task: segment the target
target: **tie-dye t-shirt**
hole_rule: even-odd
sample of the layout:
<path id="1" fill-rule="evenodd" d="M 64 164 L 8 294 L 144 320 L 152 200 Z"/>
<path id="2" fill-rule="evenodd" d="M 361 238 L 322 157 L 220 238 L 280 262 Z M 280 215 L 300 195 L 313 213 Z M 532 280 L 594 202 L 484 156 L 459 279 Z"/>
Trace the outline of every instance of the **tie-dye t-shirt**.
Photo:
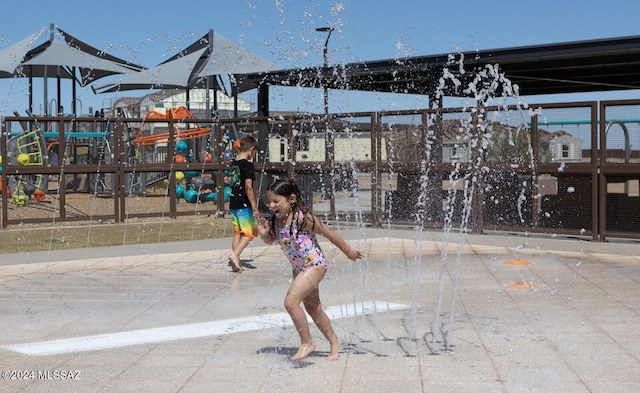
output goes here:
<path id="1" fill-rule="evenodd" d="M 290 226 L 282 227 L 276 226 L 276 240 L 285 254 L 291 265 L 295 273 L 299 273 L 309 266 L 321 266 L 326 269 L 328 268 L 324 255 L 317 241 L 316 233 L 310 231 L 300 230 L 299 227 L 303 220 L 303 212 L 299 211 L 295 213 Z"/>

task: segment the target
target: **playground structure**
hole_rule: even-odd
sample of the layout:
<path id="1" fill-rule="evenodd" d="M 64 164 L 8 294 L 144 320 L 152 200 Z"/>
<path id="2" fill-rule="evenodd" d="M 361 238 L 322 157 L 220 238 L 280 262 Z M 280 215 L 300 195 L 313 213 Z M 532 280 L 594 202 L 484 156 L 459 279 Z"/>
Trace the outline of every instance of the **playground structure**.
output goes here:
<path id="1" fill-rule="evenodd" d="M 115 178 L 99 167 L 114 165 L 114 154 L 125 156 L 128 165 L 135 168 L 147 164 L 160 164 L 168 161 L 178 164 L 212 163 L 215 156 L 211 151 L 212 139 L 211 127 L 203 127 L 194 122 L 186 123 L 185 119 L 194 119 L 189 110 L 182 106 L 164 113 L 157 111 L 148 111 L 138 130 L 131 128 L 132 119 L 126 119 L 127 129 L 116 131 L 121 133 L 121 151 L 117 153 L 114 148 L 114 134 L 113 123 L 95 120 L 93 124 L 74 121 L 51 121 L 19 122 L 23 129 L 8 132 L 6 165 L 28 167 L 46 167 L 61 165 L 63 169 L 69 165 L 83 164 L 99 168 L 91 172 L 67 174 L 61 181 L 60 173 L 55 189 L 48 184 L 53 173 L 8 175 L 6 187 L 0 179 L 0 192 L 5 192 L 9 197 L 9 201 L 19 206 L 42 202 L 47 194 L 58 192 L 61 186 L 70 191 L 91 193 L 95 196 L 114 196 Z M 134 171 L 126 173 L 125 190 L 128 195 L 146 195 L 149 188 L 168 187 L 169 177 L 173 172 L 176 197 L 191 203 L 218 201 L 215 183 L 216 171 L 194 170 L 184 171 Z M 172 125 L 175 150 L 171 153 L 167 152 L 169 137 L 168 124 Z M 223 157 L 227 159 L 233 156 L 230 152 L 233 141 L 228 139 Z M 231 189 L 224 189 L 226 203 Z M 65 141 L 64 151 L 60 151 L 62 137 Z M 2 161 L 0 161 L 0 173 L 2 173 Z"/>
<path id="2" fill-rule="evenodd" d="M 188 119 L 195 119 L 190 111 L 185 106 L 180 106 L 176 108 L 169 108 L 166 112 L 162 112 L 154 110 L 148 111 L 145 116 L 145 120 L 135 136 L 134 143 L 135 146 L 155 146 L 159 144 L 166 144 L 169 139 L 169 132 L 156 133 L 152 131 L 150 132 L 147 126 L 154 123 L 149 123 L 148 120 L 174 119 L 180 122 L 175 124 L 175 139 L 184 141 L 208 137 L 211 133 L 211 127 L 205 127 L 192 123 L 184 123 L 183 120 Z"/>
<path id="3" fill-rule="evenodd" d="M 9 139 L 7 143 L 7 160 L 6 164 L 10 165 L 31 166 L 41 166 L 49 164 L 49 158 L 46 152 L 46 143 L 42 133 L 36 131 L 32 131 L 17 135 Z M 21 175 L 7 177 L 7 183 L 5 187 L 0 177 L 0 192 L 3 192 L 10 196 L 10 201 L 19 206 L 25 205 L 28 201 L 32 200 L 40 202 L 45 199 L 45 195 L 48 191 L 48 175 L 44 174 L 19 174 Z M 0 173 L 2 172 L 4 163 L 0 156 Z"/>
<path id="4" fill-rule="evenodd" d="M 186 202 L 191 203 L 206 202 L 211 201 L 215 203 L 218 199 L 218 194 L 216 190 L 216 178 L 217 171 L 191 170 L 186 171 L 175 171 L 175 193 L 177 198 L 183 198 Z M 178 140 L 175 145 L 175 150 L 174 161 L 181 164 L 192 162 L 192 155 L 187 142 L 183 140 Z M 227 174 L 225 171 L 224 203 L 228 202 L 231 193 L 231 189 L 227 181 Z M 202 155 L 203 163 L 212 162 L 212 155 L 208 152 Z M 163 186 L 169 186 L 169 180 L 166 178 L 162 180 Z"/>
<path id="5" fill-rule="evenodd" d="M 202 126 L 196 122 L 190 111 L 183 105 L 176 108 L 170 108 L 165 112 L 153 110 L 147 112 L 143 121 L 134 138 L 131 148 L 134 152 L 131 161 L 135 164 L 165 162 L 168 155 L 172 156 L 171 161 L 177 164 L 204 164 L 214 162 L 215 155 L 211 152 L 214 138 L 211 127 Z M 218 201 L 215 181 L 216 171 L 208 171 L 202 170 L 175 171 L 175 193 L 177 198 L 182 198 L 189 203 Z M 169 185 L 169 172 L 139 172 L 129 175 L 127 190 L 144 194 L 147 189 L 158 186 L 165 187 Z M 225 149 L 223 155 L 223 160 L 230 160 L 233 155 L 230 148 L 233 144 L 234 140 L 224 135 Z M 170 136 L 169 127 L 173 127 L 173 137 L 175 141 L 175 147 L 173 152 L 167 152 Z M 228 201 L 230 189 L 225 182 L 224 193 L 224 202 Z"/>

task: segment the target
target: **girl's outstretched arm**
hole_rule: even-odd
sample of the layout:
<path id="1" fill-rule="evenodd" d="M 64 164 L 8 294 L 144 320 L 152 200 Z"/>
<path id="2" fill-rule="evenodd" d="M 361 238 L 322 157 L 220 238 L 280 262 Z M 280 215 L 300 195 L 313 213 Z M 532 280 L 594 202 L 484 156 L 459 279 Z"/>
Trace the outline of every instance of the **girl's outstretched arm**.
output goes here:
<path id="1" fill-rule="evenodd" d="M 353 248 L 334 230 L 325 224 L 318 218 L 310 213 L 305 224 L 305 230 L 312 231 L 325 237 L 345 254 L 350 260 L 354 260 L 366 257 L 363 251 Z"/>

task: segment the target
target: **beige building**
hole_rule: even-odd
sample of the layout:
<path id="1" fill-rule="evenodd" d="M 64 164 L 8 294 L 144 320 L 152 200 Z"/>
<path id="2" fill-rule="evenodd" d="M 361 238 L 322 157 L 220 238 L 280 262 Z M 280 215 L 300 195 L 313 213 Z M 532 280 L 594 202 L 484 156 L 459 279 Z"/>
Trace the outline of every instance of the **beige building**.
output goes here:
<path id="1" fill-rule="evenodd" d="M 188 104 L 186 90 L 182 89 L 168 89 L 156 92 L 140 97 L 123 97 L 115 101 L 112 106 L 114 110 L 118 110 L 125 111 L 129 117 L 140 118 L 144 118 L 146 113 L 153 110 L 163 112 L 169 109 L 184 106 L 188 108 L 195 118 L 208 118 L 207 109 L 207 91 L 204 89 L 191 89 L 189 92 L 189 100 Z M 222 91 L 209 89 L 209 109 L 214 110 L 214 102 L 217 106 L 217 110 L 220 117 L 233 117 L 236 106 L 233 98 L 225 94 Z M 241 99 L 237 99 L 237 111 L 239 116 L 251 112 L 251 102 Z"/>
<path id="2" fill-rule="evenodd" d="M 277 135 L 271 135 L 269 142 L 269 156 L 271 161 L 278 161 L 282 162 L 292 160 L 299 162 L 321 162 L 326 160 L 325 133 L 311 133 L 309 134 L 301 134 L 298 138 L 297 154 L 295 158 L 290 157 L 288 140 Z M 339 162 L 362 161 L 371 161 L 371 138 L 370 133 L 357 133 L 357 135 L 351 135 L 337 134 L 334 140 L 335 148 L 335 161 Z M 382 158 L 386 161 L 386 149 L 384 141 L 382 144 Z"/>

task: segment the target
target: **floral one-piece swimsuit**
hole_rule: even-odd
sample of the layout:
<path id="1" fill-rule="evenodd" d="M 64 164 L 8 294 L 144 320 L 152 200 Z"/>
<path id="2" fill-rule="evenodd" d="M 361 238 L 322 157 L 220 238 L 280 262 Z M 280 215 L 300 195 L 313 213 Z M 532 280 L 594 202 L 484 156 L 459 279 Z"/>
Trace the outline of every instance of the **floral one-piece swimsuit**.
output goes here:
<path id="1" fill-rule="evenodd" d="M 292 219 L 290 226 L 282 227 L 276 226 L 276 240 L 277 240 L 296 274 L 311 266 L 320 266 L 327 270 L 328 266 L 324 254 L 318 243 L 317 238 L 315 233 L 311 231 L 300 230 L 299 226 L 303 219 L 303 212 L 297 211 Z"/>

